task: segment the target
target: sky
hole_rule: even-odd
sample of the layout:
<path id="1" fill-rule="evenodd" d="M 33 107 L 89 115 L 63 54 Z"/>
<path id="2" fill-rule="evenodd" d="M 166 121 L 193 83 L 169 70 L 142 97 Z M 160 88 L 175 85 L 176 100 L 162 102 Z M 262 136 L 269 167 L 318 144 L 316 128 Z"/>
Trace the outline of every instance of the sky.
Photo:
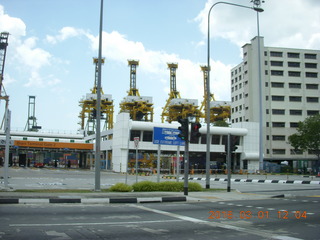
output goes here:
<path id="1" fill-rule="evenodd" d="M 81 109 L 79 103 L 83 96 L 90 92 L 94 84 L 94 67 L 92 58 L 98 56 L 99 23 L 100 15 L 100 0 L 0 0 L 0 33 L 5 31 L 10 33 L 5 66 L 3 83 L 6 93 L 10 97 L 9 106 L 11 113 L 11 131 L 23 130 L 27 124 L 29 96 L 36 96 L 35 110 L 38 124 L 43 131 L 76 133 L 80 127 L 79 113 Z M 119 104 L 128 93 L 130 86 L 128 59 L 139 60 L 136 83 L 141 96 L 152 96 L 154 107 L 154 122 L 160 122 L 162 110 L 168 98 L 170 87 L 170 78 L 167 63 L 174 62 L 179 64 L 176 79 L 181 98 L 197 99 L 200 106 L 204 95 L 203 78 L 200 65 L 206 65 L 207 57 L 207 34 L 208 10 L 217 0 L 104 0 L 103 18 L 102 55 L 105 59 L 105 63 L 102 67 L 102 86 L 104 94 L 111 94 L 114 102 L 114 122 L 119 111 Z M 210 21 L 211 90 L 217 101 L 230 101 L 230 69 L 242 62 L 242 47 L 257 35 L 257 14 L 252 10 L 219 3 L 212 9 Z M 261 5 L 265 12 L 259 14 L 260 35 L 264 38 L 265 46 L 310 49 L 320 49 L 320 0 L 266 0 Z M 228 2 L 249 6 L 253 6 L 252 0 L 229 0 Z M 4 104 L 2 100 L 0 114 L 2 119 Z"/>

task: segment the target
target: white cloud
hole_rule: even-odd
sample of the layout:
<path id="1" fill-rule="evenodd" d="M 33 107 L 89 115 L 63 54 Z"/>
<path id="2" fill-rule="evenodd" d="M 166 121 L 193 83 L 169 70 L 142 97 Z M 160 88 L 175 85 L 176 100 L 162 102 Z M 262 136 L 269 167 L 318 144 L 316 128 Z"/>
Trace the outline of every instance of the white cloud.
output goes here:
<path id="1" fill-rule="evenodd" d="M 260 35 L 264 37 L 266 46 L 274 47 L 305 48 L 318 49 L 320 40 L 320 13 L 320 6 L 319 1 L 309 0 L 268 0 L 260 6 L 264 9 L 264 12 L 259 14 L 260 18 Z M 257 35 L 257 30 L 256 13 L 247 9 L 232 6 L 228 6 L 224 4 L 218 4 L 211 10 L 210 27 L 210 32 L 211 38 L 222 38 L 234 43 L 240 47 L 249 42 L 253 37 Z M 195 19 L 199 24 L 199 28 L 205 38 L 207 35 L 208 12 L 210 8 L 216 1 L 208 0 L 204 8 Z M 248 3 L 239 3 L 248 6 L 252 6 Z M 232 2 L 239 4 L 236 0 Z"/>
<path id="2" fill-rule="evenodd" d="M 4 9 L 2 5 L 0 5 L 0 27 L 1 31 L 9 32 L 11 36 L 10 37 L 14 36 L 15 37 L 25 36 L 26 34 L 26 26 L 24 22 L 20 19 L 19 18 L 11 17 L 8 15 L 4 13 Z"/>
<path id="3" fill-rule="evenodd" d="M 80 36 L 86 33 L 85 32 L 85 31 L 81 29 L 77 29 L 72 27 L 63 27 L 59 32 L 59 34 L 55 36 L 47 35 L 46 38 L 47 41 L 52 44 L 56 44 L 57 43 L 68 39 L 74 37 Z"/>

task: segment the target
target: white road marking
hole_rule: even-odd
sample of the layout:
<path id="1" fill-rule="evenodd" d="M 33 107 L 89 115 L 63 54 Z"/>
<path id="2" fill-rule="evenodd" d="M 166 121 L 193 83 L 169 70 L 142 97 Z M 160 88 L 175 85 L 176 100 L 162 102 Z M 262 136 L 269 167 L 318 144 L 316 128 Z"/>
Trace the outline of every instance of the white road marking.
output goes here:
<path id="1" fill-rule="evenodd" d="M 267 231 L 251 229 L 229 225 L 225 223 L 223 223 L 207 221 L 191 217 L 181 215 L 164 211 L 150 208 L 140 205 L 130 205 L 133 207 L 147 211 L 148 211 L 175 218 L 185 221 L 187 221 L 195 223 L 204 224 L 208 225 L 212 227 L 219 227 L 225 229 L 233 230 L 235 231 L 247 233 L 255 235 L 266 238 L 276 239 L 283 240 L 303 240 L 301 239 L 287 236 L 283 236 L 275 235 L 272 233 Z"/>
<path id="2" fill-rule="evenodd" d="M 91 223 L 87 222 L 83 223 L 55 223 L 57 224 L 51 223 L 46 223 L 28 224 L 10 224 L 9 227 L 41 227 L 60 226 L 87 226 L 92 225 L 90 226 L 97 225 L 119 225 L 138 224 L 157 223 L 177 222 L 182 221 L 180 220 L 156 220 L 152 221 L 144 221 L 124 222 L 108 222 L 100 223 L 102 222 Z"/>

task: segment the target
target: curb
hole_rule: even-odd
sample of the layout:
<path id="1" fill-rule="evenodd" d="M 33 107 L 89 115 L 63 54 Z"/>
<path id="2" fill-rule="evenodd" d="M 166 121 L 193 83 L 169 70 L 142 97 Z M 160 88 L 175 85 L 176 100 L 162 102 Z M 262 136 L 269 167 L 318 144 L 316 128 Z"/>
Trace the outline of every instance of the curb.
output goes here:
<path id="1" fill-rule="evenodd" d="M 232 183 L 233 182 L 237 182 L 254 183 L 269 183 L 292 184 L 312 184 L 316 185 L 320 184 L 320 181 L 299 180 L 267 180 L 249 179 L 230 179 Z M 210 178 L 210 181 L 214 181 L 225 182 L 229 180 L 226 178 Z M 205 178 L 195 178 L 191 177 L 187 179 L 190 180 L 197 180 L 204 181 L 207 179 Z M 178 178 L 183 181 L 184 177 L 183 177 Z"/>
<path id="2" fill-rule="evenodd" d="M 51 198 L 47 199 L 43 198 L 44 199 L 26 198 L 4 198 L 0 199 L 0 205 L 3 204 L 40 204 L 47 203 L 52 204 L 71 203 L 94 204 L 103 204 L 126 203 L 150 203 L 173 202 L 183 202 L 187 201 L 187 197 L 182 196 L 180 197 L 161 197 L 139 198 Z"/>

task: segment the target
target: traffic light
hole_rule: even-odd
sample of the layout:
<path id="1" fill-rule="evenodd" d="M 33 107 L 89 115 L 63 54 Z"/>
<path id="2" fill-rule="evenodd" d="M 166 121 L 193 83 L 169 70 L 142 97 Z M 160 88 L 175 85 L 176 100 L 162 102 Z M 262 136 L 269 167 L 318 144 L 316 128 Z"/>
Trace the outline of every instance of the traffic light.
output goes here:
<path id="1" fill-rule="evenodd" d="M 178 121 L 181 125 L 182 126 L 178 127 L 178 130 L 180 130 L 180 134 L 178 134 L 178 138 L 179 136 L 182 140 L 187 141 L 188 141 L 189 128 L 188 127 L 189 123 L 188 125 L 188 120 L 186 117 L 185 119 L 179 118 Z"/>
<path id="2" fill-rule="evenodd" d="M 198 143 L 199 141 L 200 136 L 201 138 L 201 133 L 199 131 L 200 127 L 201 129 L 201 124 L 198 122 L 194 123 L 192 123 L 191 126 L 191 131 L 190 142 L 193 143 Z"/>
<path id="3" fill-rule="evenodd" d="M 230 151 L 233 152 L 237 150 L 238 149 L 237 145 L 239 145 L 239 143 L 240 137 L 238 136 L 231 135 L 230 138 Z"/>
<path id="4" fill-rule="evenodd" d="M 95 108 L 91 111 L 91 118 L 96 119 L 97 115 L 97 112 Z"/>

